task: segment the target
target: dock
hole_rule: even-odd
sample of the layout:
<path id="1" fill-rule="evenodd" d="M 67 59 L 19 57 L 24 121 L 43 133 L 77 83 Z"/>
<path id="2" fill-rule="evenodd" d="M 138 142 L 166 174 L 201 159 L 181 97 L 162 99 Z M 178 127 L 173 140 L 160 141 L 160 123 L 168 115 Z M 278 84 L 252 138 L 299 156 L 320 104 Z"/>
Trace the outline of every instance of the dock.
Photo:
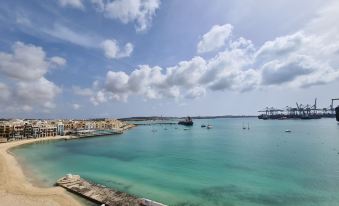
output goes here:
<path id="1" fill-rule="evenodd" d="M 98 204 L 108 206 L 137 206 L 141 205 L 150 206 L 166 206 L 166 205 L 153 201 L 143 198 L 138 198 L 134 196 L 127 193 L 116 190 L 111 189 L 99 184 L 92 183 L 84 179 L 77 175 L 69 174 L 57 180 L 56 185 L 60 186 L 71 192 Z"/>

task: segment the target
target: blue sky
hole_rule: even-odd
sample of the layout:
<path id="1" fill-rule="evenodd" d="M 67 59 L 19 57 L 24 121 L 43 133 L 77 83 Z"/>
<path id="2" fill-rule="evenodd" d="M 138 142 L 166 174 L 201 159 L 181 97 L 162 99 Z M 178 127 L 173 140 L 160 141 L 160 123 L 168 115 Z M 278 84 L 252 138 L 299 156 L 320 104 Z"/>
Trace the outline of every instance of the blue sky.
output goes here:
<path id="1" fill-rule="evenodd" d="M 329 107 L 330 99 L 338 96 L 339 58 L 339 27 L 335 21 L 339 16 L 339 3 L 329 0 L 294 1 L 242 0 L 187 1 L 175 0 L 168 1 L 154 0 L 56 0 L 47 2 L 38 0 L 12 0 L 0 2 L 0 104 L 3 117 L 50 118 L 123 117 L 129 116 L 152 115 L 177 116 L 194 115 L 256 114 L 256 111 L 267 106 L 284 107 L 298 102 L 311 104 L 317 96 L 320 107 Z"/>

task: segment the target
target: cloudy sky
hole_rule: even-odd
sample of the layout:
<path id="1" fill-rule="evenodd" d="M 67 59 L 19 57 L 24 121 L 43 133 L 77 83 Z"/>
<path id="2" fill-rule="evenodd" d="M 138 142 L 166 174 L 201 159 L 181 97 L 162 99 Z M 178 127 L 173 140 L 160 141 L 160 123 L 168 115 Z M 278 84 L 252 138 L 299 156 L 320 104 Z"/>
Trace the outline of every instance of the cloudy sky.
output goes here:
<path id="1" fill-rule="evenodd" d="M 295 105 L 296 101 L 305 104 L 311 104 L 317 96 L 320 107 L 329 107 L 331 98 L 339 97 L 339 2 L 334 0 L 274 0 L 194 0 L 190 1 L 174 0 L 168 1 L 156 0 L 12 0 L 0 2 L 0 95 L 1 117 L 54 118 L 119 117 L 147 115 L 197 115 L 256 114 L 257 110 L 270 106 L 282 108 Z"/>

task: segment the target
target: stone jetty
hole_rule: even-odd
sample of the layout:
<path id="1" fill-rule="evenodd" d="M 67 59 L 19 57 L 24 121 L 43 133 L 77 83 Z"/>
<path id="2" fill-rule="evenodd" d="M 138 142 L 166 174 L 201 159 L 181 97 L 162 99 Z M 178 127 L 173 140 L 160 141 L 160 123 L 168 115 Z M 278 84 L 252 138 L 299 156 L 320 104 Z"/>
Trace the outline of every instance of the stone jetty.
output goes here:
<path id="1" fill-rule="evenodd" d="M 136 197 L 126 193 L 110 189 L 102 185 L 91 183 L 82 178 L 78 175 L 69 174 L 64 177 L 60 178 L 56 183 L 56 185 L 60 186 L 71 192 L 83 197 L 89 200 L 99 204 L 103 204 L 107 206 L 136 206 L 142 204 L 141 200 Z"/>

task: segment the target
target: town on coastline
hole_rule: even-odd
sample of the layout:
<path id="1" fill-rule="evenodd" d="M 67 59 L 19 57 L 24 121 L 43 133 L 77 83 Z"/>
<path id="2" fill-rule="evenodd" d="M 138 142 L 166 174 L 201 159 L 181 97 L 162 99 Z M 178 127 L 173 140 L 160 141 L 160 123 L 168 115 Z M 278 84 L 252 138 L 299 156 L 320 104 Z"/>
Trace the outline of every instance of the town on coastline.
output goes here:
<path id="1" fill-rule="evenodd" d="M 38 138 L 54 136 L 66 136 L 83 137 L 116 134 L 122 133 L 125 130 L 135 126 L 126 122 L 115 119 L 100 119 L 78 120 L 54 120 L 16 119 L 12 119 L 6 120 L 4 119 L 0 121 L 0 143 L 23 139 Z"/>

